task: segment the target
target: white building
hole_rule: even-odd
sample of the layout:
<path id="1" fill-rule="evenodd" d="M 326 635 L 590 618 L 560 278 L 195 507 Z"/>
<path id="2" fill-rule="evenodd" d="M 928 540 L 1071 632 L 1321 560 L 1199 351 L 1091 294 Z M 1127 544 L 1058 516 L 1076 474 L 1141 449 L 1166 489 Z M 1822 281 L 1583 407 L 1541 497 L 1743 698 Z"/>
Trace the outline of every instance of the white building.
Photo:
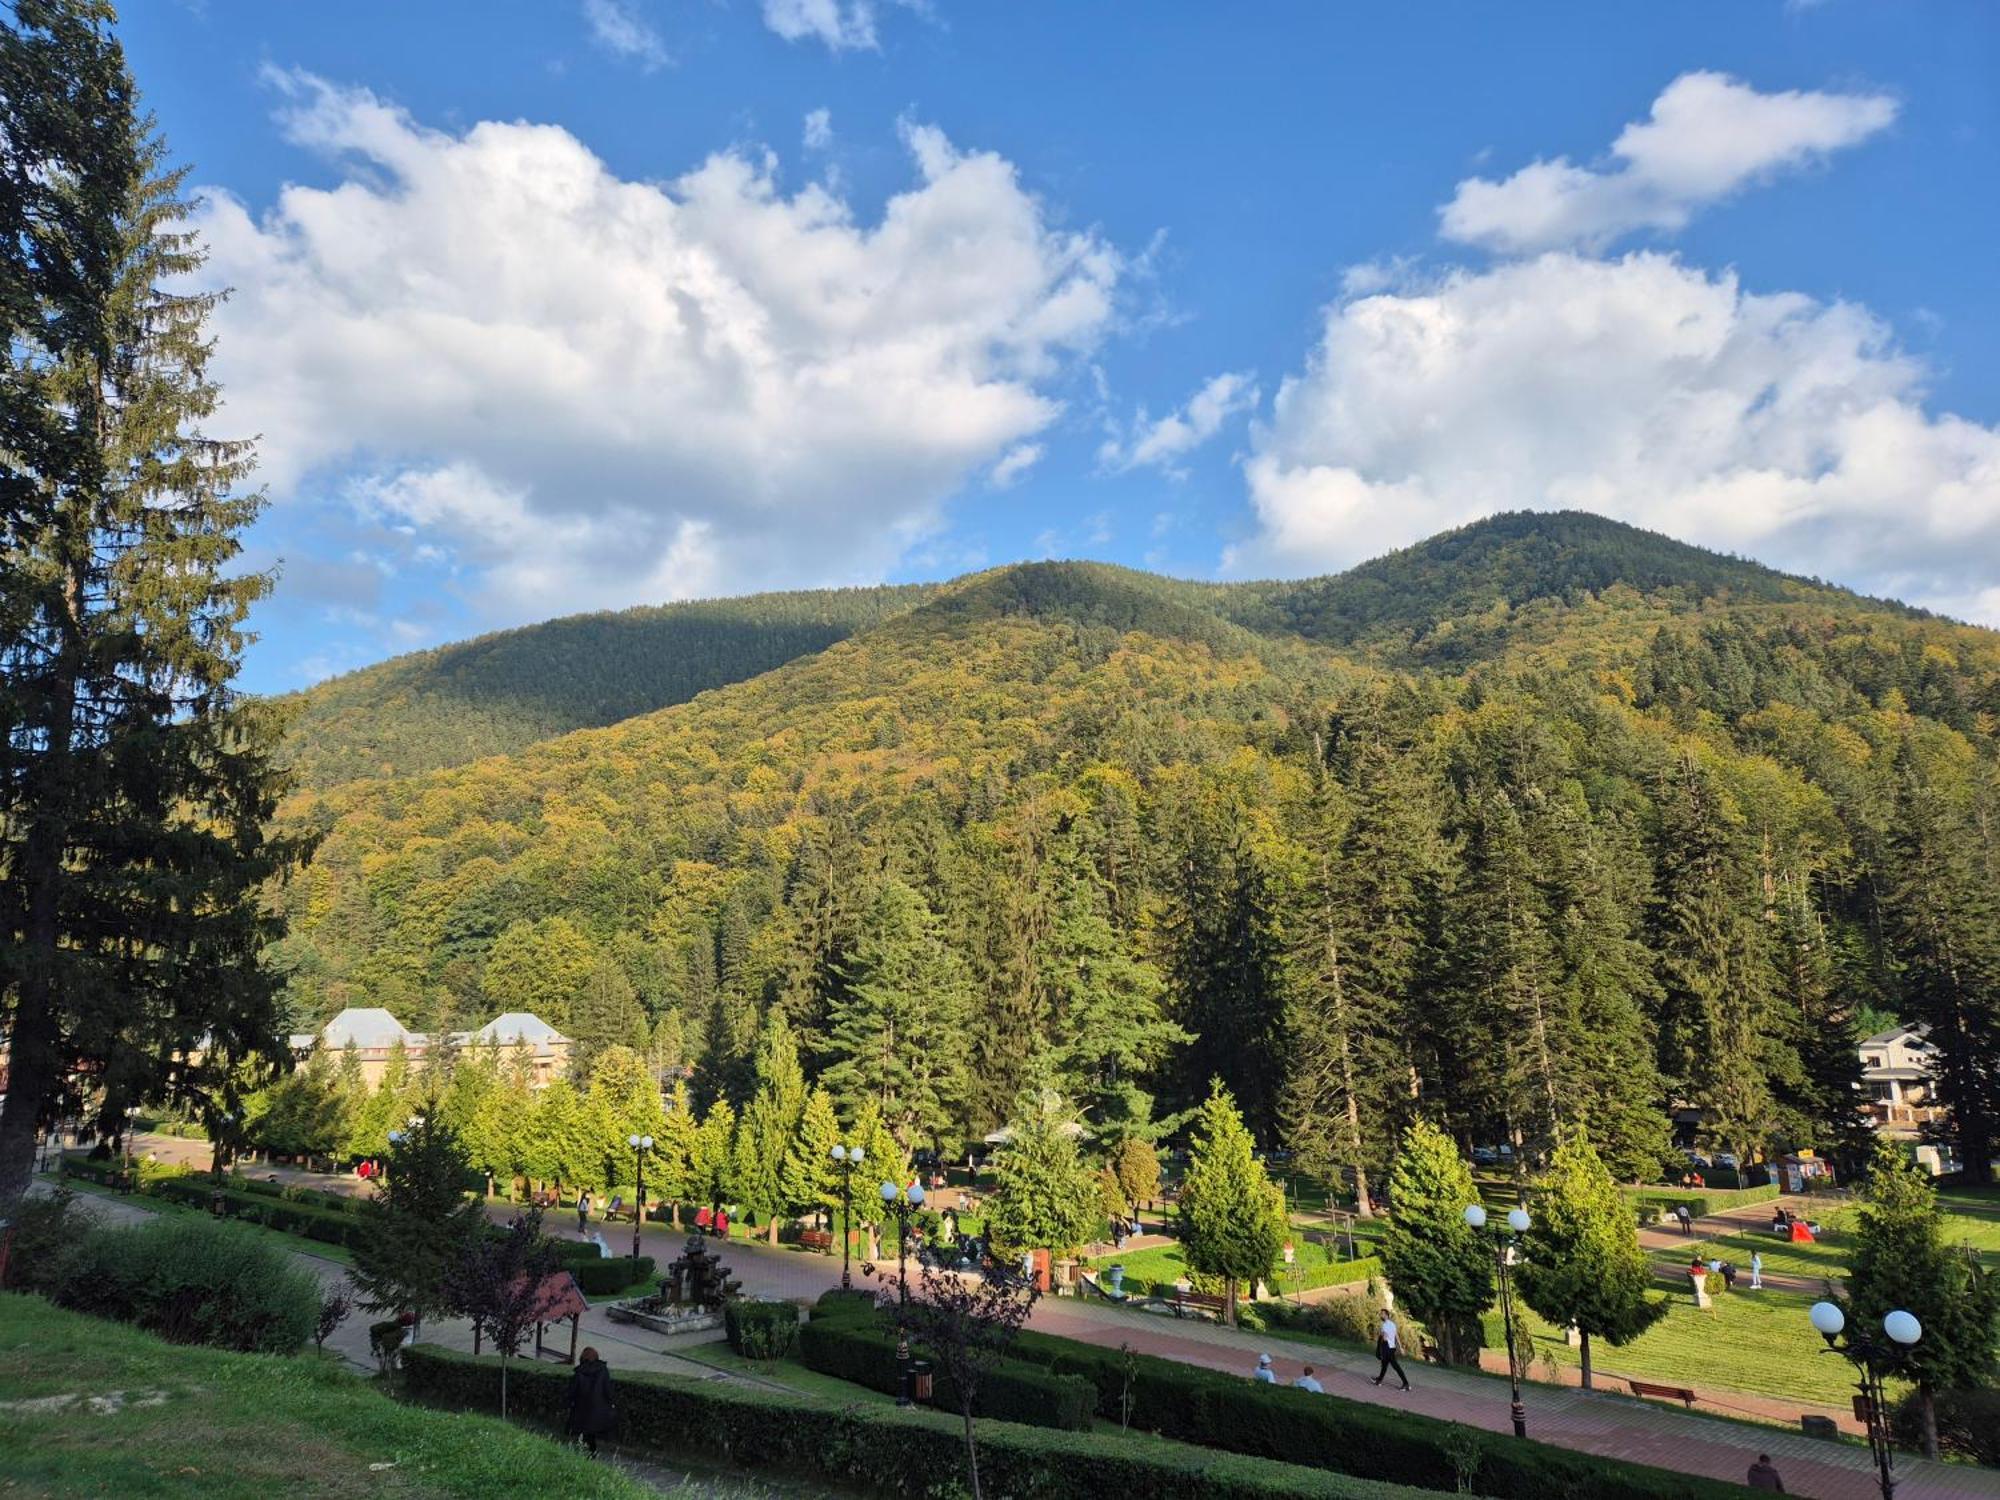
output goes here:
<path id="1" fill-rule="evenodd" d="M 326 1049 L 337 1062 L 350 1046 L 354 1049 L 367 1085 L 377 1086 L 399 1041 L 409 1062 L 419 1065 L 429 1052 L 431 1037 L 408 1030 L 386 1008 L 352 1007 L 342 1010 L 315 1033 L 295 1033 L 289 1037 L 294 1054 L 302 1064 L 315 1050 Z M 497 1043 L 502 1052 L 511 1056 L 517 1046 L 525 1044 L 530 1054 L 532 1084 L 539 1087 L 561 1074 L 567 1064 L 571 1041 L 531 1012 L 503 1013 L 477 1031 L 450 1033 L 450 1041 L 461 1049 Z"/>
<path id="2" fill-rule="evenodd" d="M 1895 1026 L 1863 1040 L 1859 1048 L 1862 1067 L 1862 1084 L 1867 1094 L 1866 1110 L 1880 1134 L 1913 1144 L 1916 1159 L 1935 1175 L 1958 1169 L 1949 1147 L 1923 1142 L 1924 1128 L 1943 1117 L 1934 1099 L 1933 1069 L 1938 1050 L 1929 1040 L 1928 1025 Z"/>

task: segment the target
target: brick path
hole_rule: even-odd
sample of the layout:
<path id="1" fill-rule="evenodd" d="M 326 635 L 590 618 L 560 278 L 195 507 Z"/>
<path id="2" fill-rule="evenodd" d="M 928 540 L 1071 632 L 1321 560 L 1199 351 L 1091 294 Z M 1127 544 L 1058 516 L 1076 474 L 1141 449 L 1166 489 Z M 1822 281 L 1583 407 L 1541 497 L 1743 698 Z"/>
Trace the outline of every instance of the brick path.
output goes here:
<path id="1" fill-rule="evenodd" d="M 1534 1383 L 1523 1388 L 1531 1437 L 1571 1449 L 1739 1482 L 1757 1453 L 1770 1453 L 1792 1494 L 1823 1500 L 1874 1500 L 1879 1492 L 1866 1446 L 1806 1438 L 1795 1427 L 1800 1403 L 1773 1403 L 1791 1429 L 1721 1420 L 1609 1393 Z M 1125 1342 L 1141 1352 L 1248 1376 L 1259 1353 L 1271 1353 L 1285 1382 L 1305 1363 L 1314 1363 L 1331 1394 L 1500 1431 L 1510 1429 L 1507 1386 L 1490 1375 L 1411 1364 L 1412 1392 L 1369 1384 L 1377 1365 L 1367 1351 L 1300 1342 L 1072 1299 L 1044 1299 L 1035 1309 L 1030 1324 L 1043 1331 L 1111 1348 Z M 810 1300 L 840 1283 L 841 1259 L 732 1239 L 726 1259 L 751 1295 Z M 2000 1472 L 1900 1457 L 1897 1463 L 1900 1500 L 2000 1500 Z M 635 1369 L 663 1340 L 628 1330 L 599 1334 L 587 1314 L 585 1340 L 619 1344 L 616 1359 Z M 643 1251 L 662 1264 L 677 1253 L 688 1232 L 648 1223 L 642 1231 Z M 1769 1203 L 1699 1221 L 1724 1231 L 1769 1218 Z M 281 1178 L 360 1190 L 362 1184 L 277 1169 Z M 615 1250 L 630 1246 L 630 1223 L 602 1229 Z M 549 1228 L 573 1235 L 573 1220 L 550 1214 Z M 516 1210 L 496 1203 L 491 1214 L 503 1223 Z M 893 1257 L 880 1268 L 889 1279 L 896 1273 Z M 1689 1243 L 1670 1229 L 1666 1244 Z M 359 1331 L 362 1359 L 366 1360 L 365 1326 Z M 449 1330 L 426 1330 L 426 1336 L 450 1337 Z M 265 1176 L 270 1169 L 249 1168 L 249 1175 Z"/>

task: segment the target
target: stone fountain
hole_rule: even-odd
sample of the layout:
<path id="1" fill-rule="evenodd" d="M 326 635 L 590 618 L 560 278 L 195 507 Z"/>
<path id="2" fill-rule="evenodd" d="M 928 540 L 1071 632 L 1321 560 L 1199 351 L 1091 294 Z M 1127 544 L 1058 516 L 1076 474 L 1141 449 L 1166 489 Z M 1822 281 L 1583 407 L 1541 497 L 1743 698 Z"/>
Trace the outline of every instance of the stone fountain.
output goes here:
<path id="1" fill-rule="evenodd" d="M 723 1327 L 723 1305 L 740 1295 L 740 1283 L 700 1233 L 689 1236 L 682 1254 L 669 1263 L 657 1290 L 645 1297 L 612 1303 L 606 1313 L 614 1322 L 630 1323 L 669 1335 L 717 1330 Z"/>

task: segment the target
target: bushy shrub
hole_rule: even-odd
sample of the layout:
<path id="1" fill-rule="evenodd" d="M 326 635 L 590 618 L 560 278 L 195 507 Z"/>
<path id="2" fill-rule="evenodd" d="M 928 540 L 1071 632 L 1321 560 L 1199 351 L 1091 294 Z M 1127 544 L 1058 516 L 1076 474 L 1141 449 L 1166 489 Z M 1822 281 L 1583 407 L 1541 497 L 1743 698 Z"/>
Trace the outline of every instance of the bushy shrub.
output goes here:
<path id="1" fill-rule="evenodd" d="M 1294 1307 L 1280 1302 L 1259 1305 L 1259 1311 L 1266 1327 L 1281 1330 L 1295 1330 L 1320 1337 L 1336 1339 L 1367 1346 L 1373 1346 L 1383 1310 L 1381 1302 L 1375 1298 L 1349 1293 Z"/>
<path id="2" fill-rule="evenodd" d="M 63 1260 L 51 1295 L 62 1306 L 134 1323 L 175 1342 L 206 1345 L 240 1352 L 293 1353 L 312 1335 L 320 1303 L 320 1286 L 312 1276 L 294 1267 L 285 1254 L 254 1238 L 209 1220 L 162 1217 L 137 1227 L 92 1229 Z"/>
<path id="3" fill-rule="evenodd" d="M 836 1487 L 892 1496 L 966 1493 L 965 1457 L 955 1415 L 877 1405 L 802 1405 L 789 1395 L 721 1382 L 691 1382 L 633 1372 L 616 1377 L 622 1442 L 674 1455 L 702 1455 L 735 1469 L 766 1468 L 813 1475 Z M 1436 1500 L 1415 1491 L 1234 1455 L 1167 1446 L 1126 1434 L 1066 1432 L 993 1422 L 980 1430 L 980 1471 L 988 1491 L 1022 1500 L 1370 1500 Z M 499 1363 L 421 1344 L 404 1352 L 406 1387 L 418 1399 L 441 1405 L 495 1411 L 499 1398 Z M 510 1409 L 517 1415 L 557 1428 L 567 1418 L 567 1372 L 517 1361 L 511 1373 Z"/>
<path id="4" fill-rule="evenodd" d="M 3 1285 L 6 1289 L 22 1291 L 47 1291 L 60 1279 L 63 1262 L 93 1225 L 89 1213 L 78 1204 L 76 1193 L 60 1188 L 46 1196 L 26 1198 L 17 1203 L 11 1214 L 13 1237 Z"/>
<path id="5" fill-rule="evenodd" d="M 1410 1413 L 1253 1381 L 1156 1357 L 1138 1355 L 1129 1425 L 1199 1445 L 1306 1465 L 1331 1467 L 1353 1476 L 1440 1490 L 1457 1489 L 1462 1461 L 1473 1463 L 1471 1491 L 1498 1500 L 1544 1500 L 1551 1495 L 1590 1495 L 1595 1500 L 1715 1500 L 1744 1493 L 1739 1486 L 1601 1458 Z M 1125 1354 L 1041 1333 L 1023 1332 L 1012 1347 L 1013 1358 L 1088 1379 L 1098 1393 L 1097 1413 L 1116 1421 L 1127 1378 Z"/>
<path id="6" fill-rule="evenodd" d="M 988 1367 L 981 1377 L 973 1412 L 980 1417 L 1072 1430 L 1088 1430 L 1097 1394 L 1088 1381 L 1003 1357 Z M 896 1335 L 880 1323 L 838 1313 L 832 1318 L 816 1317 L 797 1334 L 802 1361 L 811 1369 L 888 1393 L 896 1393 L 900 1377 Z M 934 1376 L 933 1403 L 941 1410 L 956 1412 L 961 1408 L 957 1391 L 948 1374 L 940 1369 Z M 913 1358 L 928 1358 L 927 1351 L 912 1345 Z"/>
<path id="7" fill-rule="evenodd" d="M 1983 1466 L 2000 1466 L 2000 1389 L 1938 1391 L 1934 1400 L 1939 1448 L 1942 1454 L 1964 1458 Z M 1914 1452 L 1920 1452 L 1923 1441 L 1921 1402 L 1918 1392 L 1912 1391 L 1896 1404 L 1891 1422 L 1897 1445 Z"/>
<path id="8" fill-rule="evenodd" d="M 744 1357 L 759 1359 L 777 1359 L 788 1355 L 796 1345 L 800 1326 L 798 1308 L 790 1302 L 739 1299 L 725 1305 L 724 1311 L 727 1339 L 731 1348 Z"/>
<path id="9" fill-rule="evenodd" d="M 619 1292 L 636 1283 L 652 1277 L 656 1266 L 653 1258 L 641 1256 L 636 1263 L 629 1257 L 598 1258 L 585 1261 L 573 1261 L 561 1267 L 572 1275 L 586 1296 L 603 1296 Z"/>

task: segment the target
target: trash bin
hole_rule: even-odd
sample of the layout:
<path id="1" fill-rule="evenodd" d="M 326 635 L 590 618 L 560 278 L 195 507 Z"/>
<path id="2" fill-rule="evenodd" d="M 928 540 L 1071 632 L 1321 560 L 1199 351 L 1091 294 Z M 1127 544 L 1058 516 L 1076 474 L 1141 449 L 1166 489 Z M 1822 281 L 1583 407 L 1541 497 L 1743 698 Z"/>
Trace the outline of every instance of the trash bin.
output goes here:
<path id="1" fill-rule="evenodd" d="M 911 1363 L 912 1399 L 919 1402 L 930 1402 L 933 1398 L 933 1366 L 931 1361 L 918 1359 Z"/>

